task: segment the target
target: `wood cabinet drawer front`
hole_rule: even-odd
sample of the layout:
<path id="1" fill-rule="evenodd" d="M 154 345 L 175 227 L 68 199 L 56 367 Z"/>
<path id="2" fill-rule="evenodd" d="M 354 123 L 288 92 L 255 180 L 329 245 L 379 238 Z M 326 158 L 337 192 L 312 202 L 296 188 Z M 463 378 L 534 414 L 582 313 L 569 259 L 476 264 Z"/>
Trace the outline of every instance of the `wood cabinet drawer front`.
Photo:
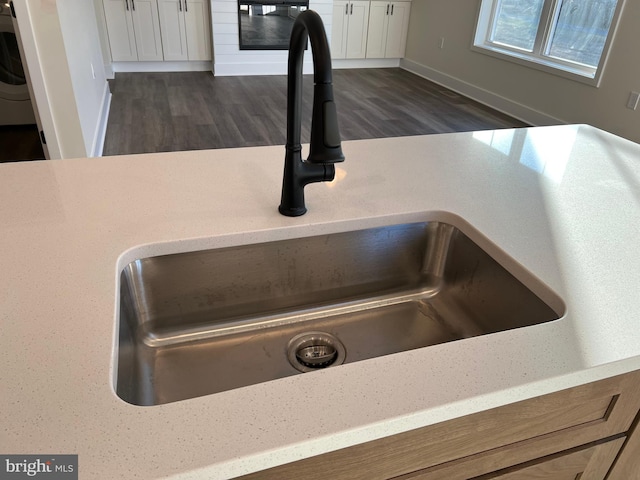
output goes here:
<path id="1" fill-rule="evenodd" d="M 509 468 L 477 476 L 477 466 L 472 463 L 464 465 L 459 464 L 435 469 L 431 469 L 427 472 L 417 472 L 399 477 L 393 480 L 457 480 L 461 479 L 482 480 L 604 480 L 626 438 L 622 437 L 610 441 L 587 445 L 533 460 L 523 464 L 519 464 Z"/>
<path id="2" fill-rule="evenodd" d="M 606 480 L 640 480 L 640 412 L 635 420 L 634 425 L 627 435 L 627 440 L 622 451 L 616 460 L 615 466 L 609 474 Z"/>
<path id="3" fill-rule="evenodd" d="M 507 472 L 498 472 L 477 478 L 477 480 L 573 480 L 604 480 L 624 441 L 624 437 L 606 443 L 557 455 L 519 468 L 515 468 Z"/>
<path id="4" fill-rule="evenodd" d="M 551 448 L 536 449 L 536 445 L 517 445 L 505 447 L 498 452 L 492 451 L 453 461 L 445 464 L 396 477 L 392 480 L 546 480 L 604 480 L 624 442 L 626 437 L 622 436 L 605 441 L 595 442 L 558 453 Z M 528 448 L 528 452 L 523 451 Z"/>
<path id="5" fill-rule="evenodd" d="M 640 407 L 640 371 L 554 393 L 366 443 L 241 477 L 243 479 L 275 479 L 303 477 L 309 480 L 324 479 L 329 475 L 334 478 L 371 480 L 392 478 L 425 469 L 436 468 L 450 462 L 475 461 L 475 456 L 489 457 L 488 463 L 475 474 L 480 475 L 609 437 L 627 431 Z"/>

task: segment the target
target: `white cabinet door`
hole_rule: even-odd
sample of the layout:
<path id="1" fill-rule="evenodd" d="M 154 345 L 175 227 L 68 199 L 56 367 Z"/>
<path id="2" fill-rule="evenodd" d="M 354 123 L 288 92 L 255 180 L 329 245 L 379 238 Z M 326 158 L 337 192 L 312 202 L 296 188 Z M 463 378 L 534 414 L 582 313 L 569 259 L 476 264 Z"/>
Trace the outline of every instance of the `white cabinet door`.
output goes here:
<path id="1" fill-rule="evenodd" d="M 181 60 L 208 61 L 212 60 L 211 20 L 208 3 L 211 0 L 102 0 L 113 61 L 177 61 Z"/>
<path id="2" fill-rule="evenodd" d="M 368 30 L 366 58 L 385 58 L 385 53 L 389 22 L 389 15 L 391 8 L 389 1 L 371 0 Z"/>
<path id="3" fill-rule="evenodd" d="M 404 57 L 409 23 L 409 19 L 411 2 L 406 2 L 391 2 L 391 8 L 389 17 L 385 56 L 387 58 L 400 58 Z"/>
<path id="4" fill-rule="evenodd" d="M 184 21 L 183 8 L 182 0 L 158 0 L 158 7 L 164 60 L 170 61 L 183 60 L 188 60 L 186 36 Z"/>
<path id="5" fill-rule="evenodd" d="M 103 0 L 103 5 L 108 32 L 109 44 L 113 61 L 134 61 L 138 60 L 134 30 L 129 0 Z"/>
<path id="6" fill-rule="evenodd" d="M 185 22 L 186 41 L 187 45 L 188 59 L 192 61 L 208 61 L 212 59 L 212 44 L 210 31 L 211 19 L 209 13 L 208 0 L 183 0 L 183 10 Z"/>
<path id="7" fill-rule="evenodd" d="M 335 0 L 333 6 L 331 44 L 331 57 L 337 59 L 342 59 L 346 58 L 346 51 L 348 27 L 348 12 L 349 2 L 345 0 Z"/>
<path id="8" fill-rule="evenodd" d="M 371 1 L 371 11 L 369 23 L 369 31 L 367 39 L 367 58 L 400 58 L 404 57 L 409 20 L 410 6 L 410 2 L 403 1 L 397 2 L 388 2 L 377 0 Z"/>
<path id="9" fill-rule="evenodd" d="M 206 0 L 158 0 L 164 59 L 168 61 L 178 61 L 182 60 L 201 61 L 211 60 L 211 45 L 209 8 Z"/>
<path id="10" fill-rule="evenodd" d="M 356 59 L 361 58 L 365 58 L 366 54 L 367 34 L 368 30 L 369 12 L 370 2 L 367 0 L 354 0 L 350 2 L 349 9 L 348 29 L 346 53 L 346 58 Z"/>
<path id="11" fill-rule="evenodd" d="M 338 59 L 353 58 L 365 58 L 366 51 L 367 29 L 369 17 L 369 0 L 355 0 L 351 1 L 339 0 L 335 0 L 333 6 L 333 19 L 331 41 L 331 52 L 332 58 Z"/>
<path id="12" fill-rule="evenodd" d="M 162 43 L 160 29 L 157 0 L 126 0 L 130 3 L 136 41 L 138 57 L 138 61 L 163 61 L 163 56 Z"/>

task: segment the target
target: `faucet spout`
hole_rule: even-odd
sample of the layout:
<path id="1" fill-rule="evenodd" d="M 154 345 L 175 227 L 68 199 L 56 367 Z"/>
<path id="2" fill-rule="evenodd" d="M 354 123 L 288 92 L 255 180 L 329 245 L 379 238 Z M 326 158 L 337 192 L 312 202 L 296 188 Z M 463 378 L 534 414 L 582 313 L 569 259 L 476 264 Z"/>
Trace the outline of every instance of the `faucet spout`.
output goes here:
<path id="1" fill-rule="evenodd" d="M 299 14 L 294 23 L 290 40 L 288 65 L 287 122 L 287 139 L 285 149 L 285 163 L 281 201 L 279 208 L 280 213 L 287 216 L 299 216 L 307 213 L 304 198 L 304 186 L 312 182 L 333 181 L 335 174 L 334 163 L 344 161 L 341 145 L 336 108 L 333 95 L 330 51 L 323 23 L 319 15 L 310 9 Z M 312 49 L 314 72 L 314 92 L 309 157 L 305 162 L 301 156 L 301 121 L 303 56 L 308 36 Z"/>

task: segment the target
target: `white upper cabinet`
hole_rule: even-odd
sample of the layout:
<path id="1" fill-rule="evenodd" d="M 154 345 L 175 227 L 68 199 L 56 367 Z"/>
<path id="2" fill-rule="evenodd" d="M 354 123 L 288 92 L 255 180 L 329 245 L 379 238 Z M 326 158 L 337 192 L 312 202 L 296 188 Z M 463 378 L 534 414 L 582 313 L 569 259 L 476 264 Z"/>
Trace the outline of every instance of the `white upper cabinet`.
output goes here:
<path id="1" fill-rule="evenodd" d="M 334 2 L 333 11 L 333 20 L 332 29 L 331 52 L 332 58 L 340 59 L 349 58 L 354 59 L 365 58 L 366 53 L 367 30 L 369 18 L 369 8 L 370 2 L 367 0 L 356 0 L 350 1 L 338 0 Z"/>
<path id="2" fill-rule="evenodd" d="M 392 2 L 377 0 L 372 0 L 370 10 L 367 41 L 366 58 L 400 58 L 404 57 L 409 20 L 410 8 L 411 3 L 406 1 Z"/>
<path id="3" fill-rule="evenodd" d="M 177 60 L 206 61 L 211 60 L 210 20 L 207 0 L 157 0 L 160 13 L 160 21 L 164 54 L 164 59 L 170 61 Z"/>

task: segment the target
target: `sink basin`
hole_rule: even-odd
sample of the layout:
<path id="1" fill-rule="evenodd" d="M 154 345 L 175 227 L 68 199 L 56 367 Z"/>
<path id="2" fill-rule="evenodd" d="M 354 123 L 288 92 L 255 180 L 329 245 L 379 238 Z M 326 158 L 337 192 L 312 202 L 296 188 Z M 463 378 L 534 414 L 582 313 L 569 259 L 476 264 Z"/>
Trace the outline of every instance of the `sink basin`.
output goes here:
<path id="1" fill-rule="evenodd" d="M 349 232 L 139 259 L 126 266 L 120 276 L 116 393 L 124 400 L 135 405 L 157 405 L 206 395 L 285 377 L 427 346 L 551 321 L 561 316 L 559 298 L 544 288 L 531 274 L 516 266 L 515 277 L 456 227 L 439 221 L 396 225 Z M 535 285 L 556 308 L 552 308 L 527 286 Z"/>

